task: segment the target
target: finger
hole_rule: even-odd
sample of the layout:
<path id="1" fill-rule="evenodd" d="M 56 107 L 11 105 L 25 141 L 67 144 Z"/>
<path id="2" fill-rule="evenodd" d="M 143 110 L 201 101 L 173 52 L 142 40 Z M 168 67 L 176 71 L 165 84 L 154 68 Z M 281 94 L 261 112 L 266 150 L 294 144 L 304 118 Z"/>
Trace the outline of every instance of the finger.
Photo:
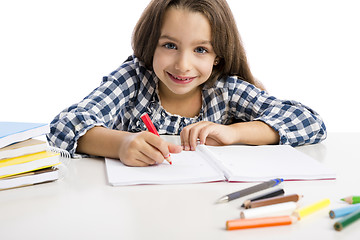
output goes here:
<path id="1" fill-rule="evenodd" d="M 120 160 L 124 165 L 132 167 L 143 167 L 155 164 L 155 161 L 153 161 L 153 164 L 150 164 L 139 159 L 126 159 L 124 160 L 120 159 Z"/>
<path id="2" fill-rule="evenodd" d="M 142 149 L 141 152 L 142 153 L 141 160 L 142 160 L 149 163 L 151 162 L 151 164 L 159 164 L 163 162 L 164 161 L 164 157 L 163 153 L 156 148 L 151 145 L 148 145 L 148 146 Z M 166 154 L 169 155 L 169 153 Z"/>
<path id="3" fill-rule="evenodd" d="M 172 153 L 179 153 L 183 150 L 182 146 L 177 145 L 170 143 L 168 146 L 169 152 Z"/>
<path id="4" fill-rule="evenodd" d="M 140 153 L 141 155 L 137 159 L 144 162 L 145 163 L 149 164 L 147 165 L 152 165 L 162 163 L 163 160 L 161 156 L 156 156 L 156 150 L 150 150 L 153 152 L 149 154 L 149 153 L 141 151 Z M 155 156 L 155 158 L 152 157 Z M 159 153 L 158 155 L 160 155 Z"/>
<path id="5" fill-rule="evenodd" d="M 215 139 L 207 137 L 206 140 L 206 145 L 213 146 L 222 146 L 225 145 Z"/>
<path id="6" fill-rule="evenodd" d="M 181 144 L 183 148 L 183 150 L 187 151 L 190 150 L 189 138 L 189 134 L 191 127 L 191 125 L 190 125 L 186 127 L 180 132 Z"/>
<path id="7" fill-rule="evenodd" d="M 159 137 L 152 133 L 148 132 L 142 132 L 137 135 L 137 139 L 135 139 L 132 143 L 131 148 L 126 149 L 126 156 L 128 156 L 124 159 L 131 159 L 126 161 L 127 163 L 130 161 L 134 161 L 134 159 L 141 161 L 149 165 L 152 165 L 156 163 L 162 163 L 164 158 L 157 148 L 156 148 L 152 146 L 157 144 L 152 143 L 160 140 L 160 138 Z"/>
<path id="8" fill-rule="evenodd" d="M 146 153 L 144 152 L 147 156 L 155 160 L 156 160 L 157 163 L 159 163 L 163 162 L 165 158 L 166 158 L 170 155 L 169 144 L 171 143 L 169 143 L 157 136 L 155 136 L 153 135 L 146 140 L 149 146 L 151 146 L 152 149 L 148 149 L 148 151 Z M 174 151 L 178 151 L 180 150 L 176 150 L 176 146 Z M 179 145 L 177 148 L 181 148 Z"/>
<path id="9" fill-rule="evenodd" d="M 150 158 L 143 153 L 141 149 L 133 149 L 128 151 L 128 155 L 127 155 L 120 157 L 120 161 L 126 165 L 129 166 L 146 166 L 156 164 L 156 161 Z"/>
<path id="10" fill-rule="evenodd" d="M 199 141 L 200 144 L 205 144 L 207 141 L 207 136 L 208 136 L 210 132 L 210 128 L 209 126 L 207 127 L 202 128 L 200 132 L 199 133 L 199 137 L 198 135 Z"/>
<path id="11" fill-rule="evenodd" d="M 192 128 L 191 129 L 189 136 L 189 138 L 190 150 L 194 151 L 196 149 L 199 133 L 201 129 L 204 125 L 205 124 L 199 124 L 197 125 Z"/>

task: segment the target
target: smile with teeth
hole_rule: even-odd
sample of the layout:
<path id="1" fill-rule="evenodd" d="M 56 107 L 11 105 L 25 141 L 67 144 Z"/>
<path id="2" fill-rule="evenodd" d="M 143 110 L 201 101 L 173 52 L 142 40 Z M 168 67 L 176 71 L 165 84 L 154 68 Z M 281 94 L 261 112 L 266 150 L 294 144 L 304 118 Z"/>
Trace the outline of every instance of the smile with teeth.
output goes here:
<path id="1" fill-rule="evenodd" d="M 167 74 L 174 80 L 186 82 L 188 81 L 192 81 L 195 77 L 186 77 L 176 76 L 170 73 Z"/>

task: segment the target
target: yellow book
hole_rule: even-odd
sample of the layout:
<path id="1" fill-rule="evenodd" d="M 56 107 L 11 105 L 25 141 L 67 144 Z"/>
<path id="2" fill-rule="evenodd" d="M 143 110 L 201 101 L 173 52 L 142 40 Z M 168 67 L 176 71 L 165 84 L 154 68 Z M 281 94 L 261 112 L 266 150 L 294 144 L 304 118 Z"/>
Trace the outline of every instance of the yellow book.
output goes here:
<path id="1" fill-rule="evenodd" d="M 18 157 L 11 158 L 5 159 L 0 160 L 0 179 L 9 176 L 22 173 L 53 166 L 60 164 L 60 157 L 59 159 L 60 154 L 51 152 L 44 151 L 36 153 L 25 155 Z"/>

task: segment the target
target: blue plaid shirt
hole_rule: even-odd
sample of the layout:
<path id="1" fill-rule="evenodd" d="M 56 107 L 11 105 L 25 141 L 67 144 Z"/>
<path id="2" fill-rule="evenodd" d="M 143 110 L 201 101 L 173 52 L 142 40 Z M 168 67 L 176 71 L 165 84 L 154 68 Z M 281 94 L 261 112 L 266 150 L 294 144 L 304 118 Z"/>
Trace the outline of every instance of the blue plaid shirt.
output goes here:
<path id="1" fill-rule="evenodd" d="M 213 86 L 204 85 L 202 92 L 202 107 L 198 116 L 191 118 L 171 114 L 162 108 L 157 89 L 159 80 L 153 71 L 146 68 L 143 62 L 133 55 L 116 70 L 108 76 L 104 77 L 101 85 L 92 92 L 80 102 L 71 106 L 59 113 L 51 123 L 51 131 L 47 136 L 50 145 L 65 149 L 74 157 L 78 139 L 94 126 L 103 126 L 107 128 L 133 132 L 145 131 L 146 127 L 140 119 L 141 115 L 147 112 L 158 130 L 159 134 L 178 135 L 185 126 L 200 121 L 209 121 L 221 124 L 230 124 L 235 122 L 259 120 L 265 122 L 280 134 L 280 144 L 288 144 L 295 146 L 306 144 L 317 143 L 326 138 L 326 128 L 321 118 L 316 112 L 296 101 L 280 100 L 257 88 L 253 85 L 236 77 L 230 77 L 218 79 Z"/>

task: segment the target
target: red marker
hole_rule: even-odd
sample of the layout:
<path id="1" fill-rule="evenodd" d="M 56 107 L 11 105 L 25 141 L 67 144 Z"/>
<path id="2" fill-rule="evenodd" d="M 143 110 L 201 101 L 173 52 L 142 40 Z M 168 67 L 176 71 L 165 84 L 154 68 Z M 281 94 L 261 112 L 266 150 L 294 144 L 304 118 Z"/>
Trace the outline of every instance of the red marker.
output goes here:
<path id="1" fill-rule="evenodd" d="M 152 133 L 158 135 L 156 136 L 160 136 L 151 120 L 148 114 L 146 113 L 142 115 L 141 118 L 144 123 L 149 131 Z M 168 156 L 168 157 L 164 158 L 170 163 L 168 164 L 172 164 L 170 157 L 170 153 Z"/>

